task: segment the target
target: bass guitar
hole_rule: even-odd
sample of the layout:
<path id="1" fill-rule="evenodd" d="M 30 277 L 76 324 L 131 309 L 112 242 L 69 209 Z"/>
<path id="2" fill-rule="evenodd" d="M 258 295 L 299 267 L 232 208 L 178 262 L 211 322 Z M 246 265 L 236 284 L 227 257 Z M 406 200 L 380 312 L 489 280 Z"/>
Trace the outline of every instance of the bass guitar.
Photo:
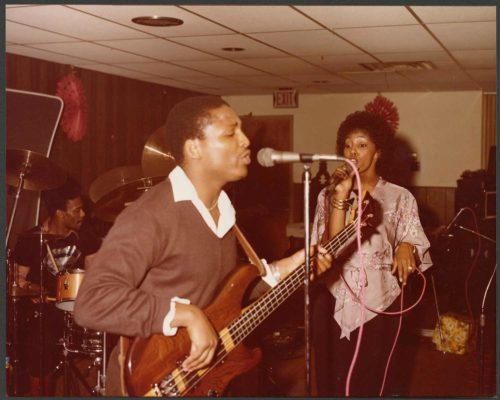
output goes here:
<path id="1" fill-rule="evenodd" d="M 180 365 L 190 352 L 190 341 L 186 328 L 180 328 L 176 336 L 167 337 L 161 334 L 154 334 L 147 338 L 135 338 L 128 351 L 125 366 L 125 378 L 129 395 L 153 397 L 173 396 L 221 396 L 229 383 L 233 378 L 250 370 L 258 364 L 261 358 L 261 352 L 259 348 L 249 349 L 244 345 L 243 340 L 286 300 L 304 284 L 306 276 L 306 268 L 305 263 L 296 269 L 256 301 L 243 310 L 241 308 L 242 299 L 249 284 L 259 276 L 257 268 L 252 263 L 237 268 L 230 274 L 221 292 L 216 298 L 204 311 L 219 335 L 219 344 L 211 364 L 207 368 L 195 371 L 185 372 Z M 358 217 L 323 246 L 333 256 L 355 236 Z M 374 215 L 367 210 L 373 199 L 367 194 L 363 201 L 363 210 L 361 214 L 361 223 L 365 226 Z"/>

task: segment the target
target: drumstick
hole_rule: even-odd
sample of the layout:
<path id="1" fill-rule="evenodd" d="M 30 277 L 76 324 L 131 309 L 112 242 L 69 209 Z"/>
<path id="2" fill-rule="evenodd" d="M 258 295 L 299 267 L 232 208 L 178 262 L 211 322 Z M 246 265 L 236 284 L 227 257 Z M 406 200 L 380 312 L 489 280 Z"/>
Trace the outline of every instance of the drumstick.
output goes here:
<path id="1" fill-rule="evenodd" d="M 59 271 L 59 269 L 57 263 L 55 261 L 51 251 L 50 247 L 47 242 L 46 245 L 48 251 L 48 254 L 57 271 L 58 273 Z"/>

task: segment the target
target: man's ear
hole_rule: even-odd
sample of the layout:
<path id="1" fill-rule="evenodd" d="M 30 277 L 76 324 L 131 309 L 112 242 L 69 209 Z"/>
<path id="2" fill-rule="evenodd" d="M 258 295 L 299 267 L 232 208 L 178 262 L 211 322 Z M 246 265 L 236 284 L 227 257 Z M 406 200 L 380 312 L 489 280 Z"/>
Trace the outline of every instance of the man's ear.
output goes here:
<path id="1" fill-rule="evenodd" d="M 382 154 L 381 150 L 377 150 L 375 154 L 375 156 L 377 160 L 381 157 L 381 152 Z"/>
<path id="2" fill-rule="evenodd" d="M 195 139 L 187 139 L 184 145 L 185 157 L 189 158 L 196 159 L 200 158 L 200 151 L 199 140 L 195 138 Z"/>

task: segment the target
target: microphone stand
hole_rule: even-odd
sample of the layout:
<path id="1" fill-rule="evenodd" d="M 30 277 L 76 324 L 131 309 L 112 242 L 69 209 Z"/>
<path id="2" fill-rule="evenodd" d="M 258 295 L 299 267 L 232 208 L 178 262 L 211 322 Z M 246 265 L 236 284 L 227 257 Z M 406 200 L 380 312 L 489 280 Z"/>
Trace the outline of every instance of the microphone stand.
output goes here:
<path id="1" fill-rule="evenodd" d="M 480 353 L 479 358 L 480 371 L 479 372 L 479 394 L 482 395 L 483 393 L 483 387 L 484 365 L 484 329 L 486 321 L 486 317 L 484 311 L 485 306 L 485 302 L 491 283 L 496 272 L 496 263 L 494 269 L 488 282 L 485 289 L 481 306 L 481 313 L 479 319 L 480 332 L 479 333 L 480 339 L 479 348 L 480 346 L 479 353 Z M 486 240 L 496 245 L 496 241 L 488 237 L 468 228 L 466 228 L 460 225 L 456 224 L 456 227 Z"/>
<path id="2" fill-rule="evenodd" d="M 305 346 L 305 388 L 306 396 L 310 396 L 311 390 L 311 362 L 310 357 L 311 353 L 310 344 L 310 275 L 310 233 L 309 210 L 309 198 L 311 174 L 310 171 L 310 164 L 305 163 L 303 164 L 304 170 L 304 238 L 305 260 L 305 265 L 304 294 L 304 324 Z"/>
<path id="3" fill-rule="evenodd" d="M 310 218 L 309 209 L 310 183 L 311 179 L 310 166 L 311 162 L 320 160 L 329 161 L 346 161 L 346 157 L 324 154 L 319 157 L 308 155 L 301 157 L 304 170 L 304 239 L 305 261 L 304 299 L 304 325 L 305 347 L 305 388 L 306 396 L 310 396 L 311 392 L 311 357 L 310 334 L 310 278 L 311 274 L 310 269 Z"/>

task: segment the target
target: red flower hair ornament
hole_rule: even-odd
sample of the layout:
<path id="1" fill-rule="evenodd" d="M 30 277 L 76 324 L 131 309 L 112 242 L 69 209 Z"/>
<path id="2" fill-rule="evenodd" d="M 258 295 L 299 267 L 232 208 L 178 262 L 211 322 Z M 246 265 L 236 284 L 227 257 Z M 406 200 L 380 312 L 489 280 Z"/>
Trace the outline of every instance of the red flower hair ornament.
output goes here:
<path id="1" fill-rule="evenodd" d="M 58 82 L 57 87 L 57 95 L 63 99 L 64 104 L 64 108 L 61 121 L 61 127 L 68 137 L 70 139 L 75 142 L 81 140 L 85 135 L 87 122 L 86 118 L 87 114 L 85 97 L 81 80 L 72 73 L 69 73 Z"/>
<path id="2" fill-rule="evenodd" d="M 385 119 L 394 134 L 395 134 L 398 128 L 399 124 L 399 114 L 397 109 L 393 102 L 387 98 L 379 94 L 375 98 L 374 100 L 366 104 L 364 108 L 367 112 L 378 115 Z"/>

